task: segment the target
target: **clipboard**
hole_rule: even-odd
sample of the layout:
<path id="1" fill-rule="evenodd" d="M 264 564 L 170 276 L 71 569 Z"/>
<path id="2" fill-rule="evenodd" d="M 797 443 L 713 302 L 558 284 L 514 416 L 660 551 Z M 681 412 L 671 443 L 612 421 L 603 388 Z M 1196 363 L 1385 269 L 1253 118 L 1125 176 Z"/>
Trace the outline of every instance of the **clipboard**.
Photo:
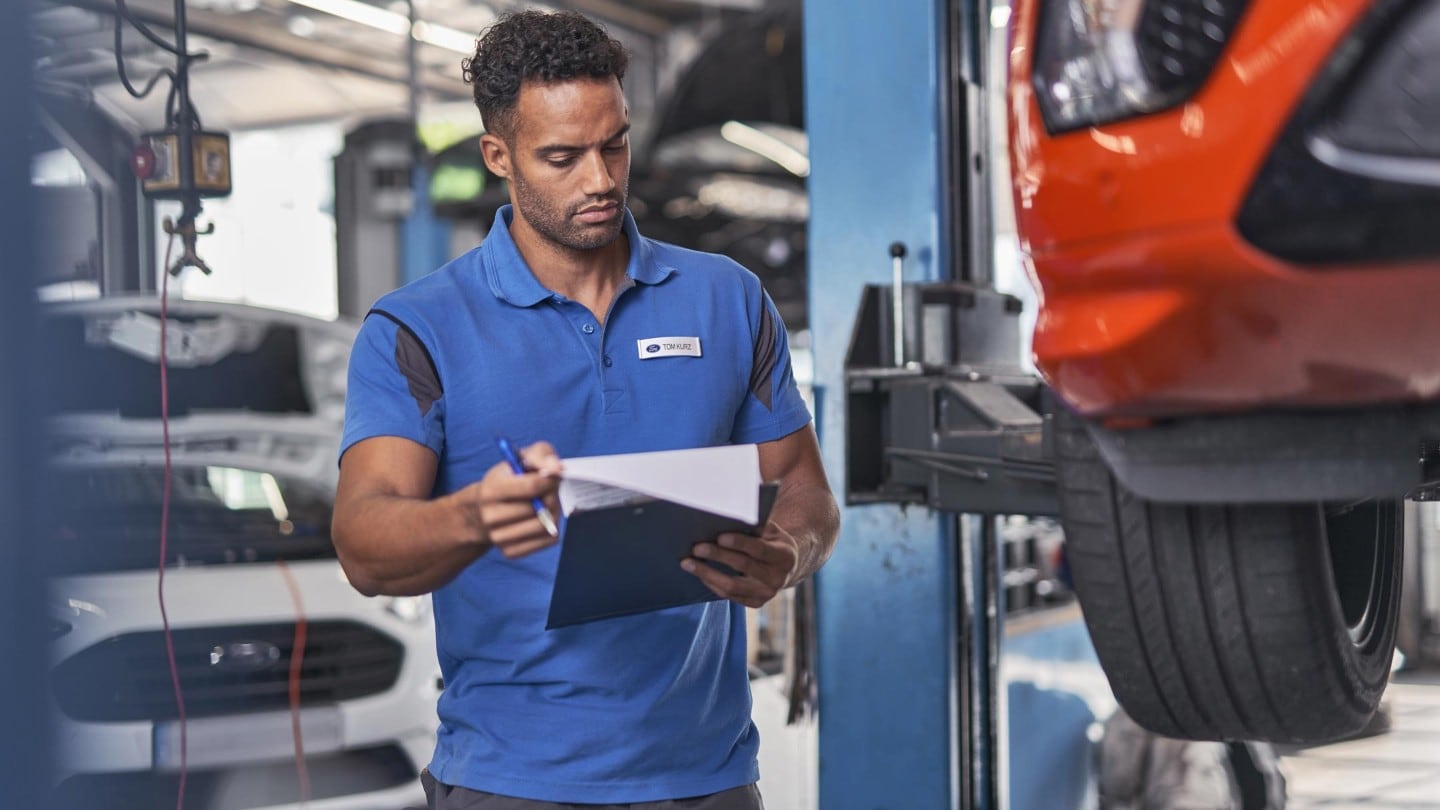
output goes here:
<path id="1" fill-rule="evenodd" d="M 655 499 L 569 513 L 562 529 L 559 558 L 546 629 L 553 629 L 599 620 L 720 599 L 696 577 L 680 568 L 680 561 L 690 555 L 694 544 L 727 532 L 758 534 L 768 519 L 778 491 L 778 484 L 761 484 L 759 491 L 759 521 L 753 524 L 668 501 Z M 703 559 L 701 563 L 732 574 L 734 569 Z"/>

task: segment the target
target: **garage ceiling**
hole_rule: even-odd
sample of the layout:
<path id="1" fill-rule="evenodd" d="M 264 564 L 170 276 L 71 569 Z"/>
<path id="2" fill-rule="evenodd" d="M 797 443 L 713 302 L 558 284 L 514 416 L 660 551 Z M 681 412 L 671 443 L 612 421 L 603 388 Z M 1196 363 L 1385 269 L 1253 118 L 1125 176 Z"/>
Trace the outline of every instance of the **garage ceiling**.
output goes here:
<path id="1" fill-rule="evenodd" d="M 207 128 L 240 129 L 306 121 L 404 114 L 408 98 L 404 0 L 185 0 L 191 51 L 207 51 L 208 58 L 191 66 L 192 96 Z M 118 81 L 114 56 L 115 0 L 40 0 L 32 17 L 32 32 L 37 42 L 36 78 L 43 92 L 93 98 L 114 116 L 138 129 L 163 125 L 167 82 L 140 103 L 131 98 Z M 502 12 L 538 4 L 501 0 L 415 0 L 417 17 L 429 27 L 417 31 L 419 80 L 427 105 L 468 101 L 468 89 L 460 79 L 460 61 L 474 36 Z M 540 7 L 575 9 L 603 22 L 634 50 L 653 53 L 655 44 L 682 27 L 708 17 L 762 8 L 768 0 L 565 0 Z M 173 66 L 174 59 L 130 25 L 122 27 L 122 50 L 132 83 L 140 86 L 159 70 Z M 122 0 L 132 16 L 145 23 L 163 40 L 173 40 L 174 0 Z"/>

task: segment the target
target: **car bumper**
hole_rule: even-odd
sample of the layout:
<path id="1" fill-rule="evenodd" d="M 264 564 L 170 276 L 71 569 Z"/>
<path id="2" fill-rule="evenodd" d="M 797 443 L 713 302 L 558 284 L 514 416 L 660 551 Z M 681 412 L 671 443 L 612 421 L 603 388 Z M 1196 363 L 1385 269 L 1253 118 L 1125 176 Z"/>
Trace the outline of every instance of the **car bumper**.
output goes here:
<path id="1" fill-rule="evenodd" d="M 1440 331 L 1426 308 L 1440 287 L 1440 189 L 1356 172 L 1440 161 L 1440 141 L 1416 125 L 1405 162 L 1354 159 L 1357 153 L 1397 148 L 1372 120 L 1408 120 L 1437 107 L 1401 92 L 1389 93 L 1383 110 L 1374 91 L 1357 100 L 1350 88 L 1414 83 L 1433 71 L 1430 43 L 1440 29 L 1440 1 L 1353 0 L 1250 3 L 1218 65 L 1195 96 L 1174 109 L 1053 136 L 1043 127 L 1031 82 L 1036 2 L 1021 1 L 1011 58 L 1010 117 L 1016 215 L 1023 252 L 1043 298 L 1034 340 L 1035 364 L 1064 400 L 1088 417 L 1158 417 L 1411 403 L 1440 399 L 1440 358 L 1431 349 Z M 1323 144 L 1344 140 L 1351 161 L 1341 168 L 1324 163 Z M 1403 46 L 1416 56 L 1401 61 L 1363 58 Z"/>
<path id="2" fill-rule="evenodd" d="M 396 640 L 404 650 L 397 677 L 388 688 L 365 696 L 306 704 L 302 709 L 303 740 L 312 783 L 310 808 L 393 808 L 423 803 L 417 776 L 433 753 L 439 674 L 429 613 L 388 610 L 386 598 L 362 598 L 346 582 L 336 561 L 325 560 L 290 564 L 314 643 L 321 625 L 339 622 Z M 281 705 L 263 710 L 196 717 L 192 709 L 187 762 L 193 794 L 187 804 L 200 810 L 298 806 L 285 803 L 298 798 L 289 708 Z M 147 796 L 162 794 L 177 779 L 176 722 L 165 717 L 113 720 L 77 719 L 62 711 L 61 681 L 54 681 L 52 690 L 57 796 L 106 791 L 106 795 Z M 213 633 L 217 643 L 248 636 L 234 628 L 294 623 L 297 613 L 283 574 L 275 565 L 251 564 L 167 570 L 167 608 L 175 632 Z M 50 590 L 72 629 L 53 644 L 56 666 L 126 635 L 157 632 L 160 622 L 154 598 L 155 572 L 127 572 L 57 579 Z M 157 677 L 152 661 L 145 673 L 117 671 L 100 678 L 147 678 L 168 692 L 168 677 Z M 149 807 L 151 803 L 117 801 L 115 807 Z M 204 701 L 203 695 L 190 695 L 186 701 Z M 194 669 L 196 660 L 179 662 Z"/>
<path id="3" fill-rule="evenodd" d="M 1434 301 L 1440 300 L 1440 275 L 1431 264 L 1418 263 L 1316 273 L 1300 269 L 1262 253 L 1245 242 L 1227 222 L 1136 237 L 1114 238 L 1032 256 L 1036 274 L 1061 282 L 1045 286 L 1045 301 L 1036 326 L 1034 349 L 1039 370 L 1082 414 L 1106 416 L 1155 416 L 1298 407 L 1340 407 L 1440 399 L 1440 319 L 1433 317 Z"/>

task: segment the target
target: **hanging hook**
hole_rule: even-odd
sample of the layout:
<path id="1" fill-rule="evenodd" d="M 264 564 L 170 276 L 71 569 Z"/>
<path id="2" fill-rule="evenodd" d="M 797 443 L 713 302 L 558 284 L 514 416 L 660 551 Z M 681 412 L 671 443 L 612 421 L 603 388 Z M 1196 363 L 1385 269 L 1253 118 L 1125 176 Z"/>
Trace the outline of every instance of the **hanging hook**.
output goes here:
<path id="1" fill-rule="evenodd" d="M 211 268 L 196 252 L 196 243 L 198 235 L 208 235 L 215 231 L 214 223 L 207 224 L 204 229 L 197 229 L 194 218 L 183 218 L 178 226 L 173 219 L 167 216 L 163 219 L 162 228 L 167 235 L 178 235 L 181 239 L 183 248 L 180 257 L 166 270 L 176 277 L 186 266 L 194 266 L 207 275 L 211 274 Z"/>

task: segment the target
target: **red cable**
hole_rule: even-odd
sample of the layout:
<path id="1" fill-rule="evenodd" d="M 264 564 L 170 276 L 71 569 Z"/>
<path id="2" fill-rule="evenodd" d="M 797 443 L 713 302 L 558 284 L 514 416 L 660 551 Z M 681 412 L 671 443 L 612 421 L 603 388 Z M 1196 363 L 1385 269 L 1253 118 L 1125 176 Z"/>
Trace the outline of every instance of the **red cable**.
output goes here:
<path id="1" fill-rule="evenodd" d="M 162 434 L 164 451 L 164 468 L 160 538 L 160 555 L 158 567 L 158 598 L 169 667 L 178 713 L 180 736 L 180 769 L 176 803 L 177 810 L 183 810 L 188 766 L 187 759 L 187 722 L 183 692 L 178 672 L 173 638 L 166 608 L 164 583 L 168 546 L 168 528 L 172 473 L 172 464 L 169 433 L 168 364 L 166 336 L 168 285 L 170 258 L 175 236 L 171 233 L 162 270 L 162 284 L 160 302 L 160 345 L 159 352 Z"/>
<path id="2" fill-rule="evenodd" d="M 311 790 L 307 764 L 305 760 L 300 715 L 300 695 L 302 663 L 307 634 L 307 625 L 300 591 L 293 574 L 284 560 L 277 560 L 277 564 L 285 580 L 295 607 L 296 621 L 289 673 L 289 697 L 297 773 L 299 781 L 301 804 L 309 803 Z"/>

